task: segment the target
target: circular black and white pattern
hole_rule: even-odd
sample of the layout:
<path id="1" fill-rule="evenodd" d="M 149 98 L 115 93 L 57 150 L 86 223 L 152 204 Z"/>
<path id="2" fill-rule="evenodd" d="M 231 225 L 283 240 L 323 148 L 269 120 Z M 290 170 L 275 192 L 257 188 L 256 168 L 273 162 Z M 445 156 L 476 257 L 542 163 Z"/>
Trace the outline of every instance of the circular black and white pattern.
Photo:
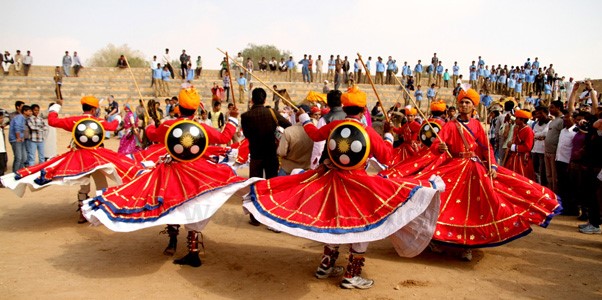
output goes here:
<path id="1" fill-rule="evenodd" d="M 419 138 L 420 140 L 425 146 L 430 147 L 436 139 L 436 133 L 438 134 L 440 132 L 442 128 L 440 124 L 436 122 L 432 122 L 428 123 L 425 122 L 420 128 L 419 133 Z"/>
<path id="2" fill-rule="evenodd" d="M 88 149 L 95 148 L 99 146 L 103 143 L 105 134 L 104 128 L 102 126 L 99 121 L 91 118 L 85 118 L 78 121 L 75 125 L 72 131 L 72 137 L 74 142 L 78 147 Z"/>
<path id="3" fill-rule="evenodd" d="M 346 121 L 339 124 L 331 130 L 327 143 L 327 152 L 333 164 L 339 168 L 347 170 L 361 168 L 366 161 L 370 152 L 370 141 L 367 133 L 362 124 L 352 121 Z"/>
<path id="4" fill-rule="evenodd" d="M 202 156 L 208 145 L 208 138 L 205 129 L 199 124 L 190 120 L 182 120 L 171 125 L 167 132 L 165 140 L 165 145 L 169 154 L 170 154 L 173 159 L 180 161 L 193 161 Z"/>

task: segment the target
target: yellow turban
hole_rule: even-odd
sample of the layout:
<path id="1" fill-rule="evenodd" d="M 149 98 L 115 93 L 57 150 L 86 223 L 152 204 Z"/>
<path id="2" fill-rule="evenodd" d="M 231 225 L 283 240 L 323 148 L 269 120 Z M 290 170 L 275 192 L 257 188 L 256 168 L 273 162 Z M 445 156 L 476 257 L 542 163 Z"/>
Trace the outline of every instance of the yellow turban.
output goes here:
<path id="1" fill-rule="evenodd" d="M 468 91 L 460 90 L 459 95 L 458 93 L 457 100 L 458 102 L 466 98 L 467 98 L 473 102 L 473 105 L 477 107 L 480 102 L 480 95 L 473 89 L 468 89 Z"/>
<path id="2" fill-rule="evenodd" d="M 187 109 L 195 110 L 199 107 L 200 103 L 200 96 L 194 87 L 191 86 L 191 87 L 183 89 L 180 90 L 178 98 L 179 98 L 179 105 Z"/>
<path id="3" fill-rule="evenodd" d="M 416 115 L 417 113 L 417 109 L 415 108 L 405 108 L 405 115 Z"/>
<path id="4" fill-rule="evenodd" d="M 85 96 L 80 99 L 81 104 L 86 104 L 96 108 L 100 107 L 99 106 L 99 101 L 96 97 L 92 96 Z"/>
<path id="5" fill-rule="evenodd" d="M 526 110 L 516 110 L 515 112 L 515 116 L 516 118 L 531 119 L 532 117 L 532 113 Z"/>
<path id="6" fill-rule="evenodd" d="M 367 97 L 366 93 L 360 90 L 354 85 L 347 90 L 347 92 L 342 94 L 341 98 L 341 102 L 343 106 L 351 106 L 366 107 L 367 101 Z"/>
<path id="7" fill-rule="evenodd" d="M 446 109 L 446 104 L 445 102 L 441 100 L 438 100 L 431 103 L 430 110 L 433 111 L 444 112 Z"/>

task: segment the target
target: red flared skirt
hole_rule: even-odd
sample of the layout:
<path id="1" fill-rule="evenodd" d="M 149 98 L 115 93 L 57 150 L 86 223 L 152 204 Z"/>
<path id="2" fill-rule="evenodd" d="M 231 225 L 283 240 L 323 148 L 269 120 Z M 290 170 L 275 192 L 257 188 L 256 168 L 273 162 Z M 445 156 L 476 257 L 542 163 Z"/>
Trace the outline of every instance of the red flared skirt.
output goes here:
<path id="1" fill-rule="evenodd" d="M 505 164 L 504 167 L 510 170 L 531 180 L 535 180 L 535 174 L 533 164 L 530 153 L 526 153 L 510 152 Z"/>

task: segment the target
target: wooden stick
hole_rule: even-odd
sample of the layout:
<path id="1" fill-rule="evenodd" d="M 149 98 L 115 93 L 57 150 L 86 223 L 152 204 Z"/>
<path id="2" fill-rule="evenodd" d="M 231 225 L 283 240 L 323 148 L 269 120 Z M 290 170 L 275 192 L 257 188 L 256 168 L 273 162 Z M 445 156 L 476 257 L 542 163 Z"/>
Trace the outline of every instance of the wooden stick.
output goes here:
<path id="1" fill-rule="evenodd" d="M 431 123 L 428 120 L 424 114 L 419 108 L 416 102 L 416 101 L 397 77 L 398 76 L 394 76 L 394 77 L 397 82 L 402 88 L 403 90 L 409 97 L 414 106 L 417 107 L 417 111 L 428 125 L 432 128 L 433 128 Z M 432 130 L 438 140 L 442 143 L 444 143 L 444 142 L 440 137 L 435 130 Z M 446 150 L 446 153 L 451 157 L 453 157 L 449 151 L 450 150 Z"/>
<path id="2" fill-rule="evenodd" d="M 232 97 L 232 103 L 233 103 L 235 108 L 236 108 L 236 104 L 235 93 L 233 87 L 233 82 L 231 74 L 229 59 L 229 56 L 227 52 L 226 53 L 225 52 L 226 56 L 227 69 L 230 85 L 229 89 Z M 240 99 L 243 100 L 244 102 L 244 99 Z"/>
<path id="3" fill-rule="evenodd" d="M 292 102 L 285 98 L 280 94 L 256 76 L 242 65 L 235 60 L 233 60 L 233 62 L 245 71 L 251 75 L 251 76 L 262 84 L 269 90 L 278 96 L 284 101 L 282 102 L 287 102 L 289 106 L 291 106 L 294 110 L 298 110 L 299 108 L 294 104 Z M 218 47 L 217 50 L 224 54 L 228 58 L 229 58 L 228 54 L 220 49 Z"/>
<path id="4" fill-rule="evenodd" d="M 377 92 L 369 71 L 367 71 L 366 74 L 367 77 L 375 94 L 376 97 L 385 117 L 385 120 L 388 124 L 390 121 L 388 114 L 384 107 L 382 102 Z M 364 69 L 364 70 L 368 70 L 360 54 L 358 52 L 357 54 L 359 59 Z"/>
<path id="5" fill-rule="evenodd" d="M 124 58 L 128 69 L 139 95 L 139 99 L 143 101 L 141 101 L 138 102 L 141 102 L 145 112 L 145 124 L 148 124 L 148 120 L 149 116 L 148 112 L 144 103 L 144 100 L 142 96 L 141 91 L 138 85 L 132 70 L 131 69 L 129 62 L 126 56 L 124 54 Z"/>

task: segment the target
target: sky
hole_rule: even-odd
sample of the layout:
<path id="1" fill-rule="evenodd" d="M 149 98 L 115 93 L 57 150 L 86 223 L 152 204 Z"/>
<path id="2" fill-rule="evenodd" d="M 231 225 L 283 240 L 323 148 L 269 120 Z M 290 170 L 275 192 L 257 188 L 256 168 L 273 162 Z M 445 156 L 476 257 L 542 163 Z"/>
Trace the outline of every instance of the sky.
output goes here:
<path id="1" fill-rule="evenodd" d="M 0 46 L 14 54 L 18 48 L 23 52 L 31 49 L 35 65 L 60 65 L 64 51 L 77 51 L 84 63 L 95 52 L 109 44 L 128 46 L 145 54 L 149 60 L 154 55 L 160 56 L 167 47 L 175 60 L 183 48 L 193 57 L 202 56 L 204 69 L 218 69 L 223 55 L 215 49 L 220 48 L 232 53 L 240 51 L 250 44 L 269 44 L 292 52 L 294 59 L 300 60 L 304 54 L 322 55 L 324 59 L 332 54 L 356 59 L 358 51 L 363 57 L 392 56 L 401 65 L 405 61 L 414 66 L 418 59 L 429 63 L 434 51 L 449 71 L 455 60 L 461 68 L 461 73 L 467 74 L 470 62 L 481 55 L 487 64 L 523 65 L 527 58 L 538 57 L 543 67 L 553 63 L 557 74 L 578 80 L 586 78 L 602 79 L 602 59 L 598 58 L 598 50 L 602 50 L 602 19 L 598 15 L 602 7 L 602 1 L 590 0 L 561 1 L 553 0 L 511 0 L 503 1 L 447 0 L 393 1 L 371 0 L 237 1 L 199 0 L 179 1 L 153 0 L 143 1 L 111 0 L 47 1 L 37 0 L 23 1 L 3 0 L 3 16 L 0 20 L 2 31 Z"/>

